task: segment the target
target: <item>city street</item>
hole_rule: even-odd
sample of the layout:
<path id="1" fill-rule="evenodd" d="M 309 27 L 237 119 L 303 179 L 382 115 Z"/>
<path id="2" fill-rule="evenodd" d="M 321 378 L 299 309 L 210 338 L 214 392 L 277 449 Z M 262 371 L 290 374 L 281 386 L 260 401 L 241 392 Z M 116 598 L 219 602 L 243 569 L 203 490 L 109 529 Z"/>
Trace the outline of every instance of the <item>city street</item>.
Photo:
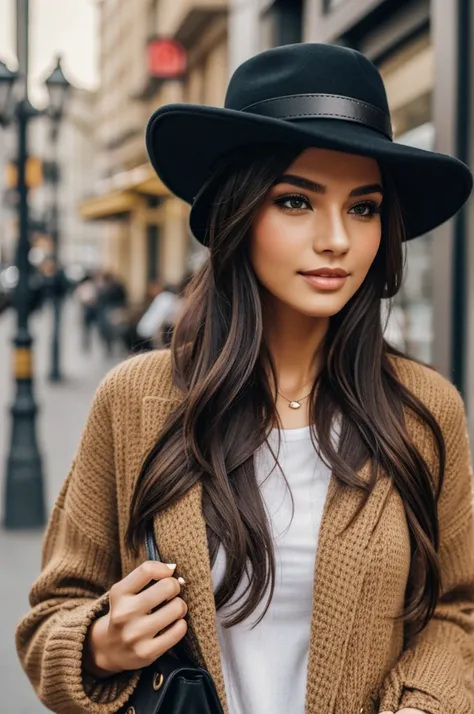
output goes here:
<path id="1" fill-rule="evenodd" d="M 38 421 L 38 438 L 42 456 L 48 506 L 50 510 L 66 476 L 78 442 L 95 388 L 102 377 L 118 359 L 105 359 L 99 345 L 95 342 L 92 354 L 84 355 L 80 349 L 79 313 L 76 305 L 71 302 L 67 306 L 64 316 L 63 353 L 63 369 L 66 379 L 62 385 L 50 385 L 47 379 L 49 363 L 50 322 L 51 312 L 48 305 L 33 321 L 32 328 L 35 341 L 36 394 L 40 409 Z M 0 529 L 0 595 L 2 606 L 0 612 L 0 682 L 2 694 L 1 714 L 36 714 L 47 711 L 38 701 L 18 662 L 14 642 L 14 633 L 17 621 L 28 609 L 28 593 L 30 585 L 39 574 L 42 536 L 42 532 L 6 532 Z M 0 318 L 0 477 L 2 495 L 10 428 L 9 406 L 13 397 L 13 383 L 11 367 L 12 356 L 11 339 L 14 330 L 13 313 L 9 311 Z"/>
<path id="2" fill-rule="evenodd" d="M 40 702 L 18 659 L 14 637 L 20 621 L 30 612 L 29 594 L 41 571 L 45 528 L 66 479 L 65 528 L 53 518 L 46 595 L 32 597 L 64 610 L 80 581 L 106 580 L 117 550 L 127 557 L 127 545 L 103 537 L 121 525 L 137 480 L 139 453 L 161 438 L 144 463 L 145 483 L 131 526 L 156 515 L 156 545 L 163 559 L 178 563 L 167 575 L 183 583 L 192 649 L 199 652 L 227 712 L 253 714 L 474 713 L 474 473 L 474 0 L 126 0 L 0 0 L 0 714 L 82 713 L 80 678 L 69 661 L 88 632 L 70 601 L 74 622 L 50 622 L 55 638 L 39 627 L 24 636 L 28 667 L 49 709 Z M 162 598 L 131 578 L 138 610 L 147 601 L 143 633 L 133 631 L 133 607 L 123 619 L 139 643 L 135 655 L 147 654 L 146 629 L 160 643 L 171 637 L 163 618 L 182 619 L 183 605 L 176 597 L 164 615 L 151 600 Z M 122 363 L 129 355 L 172 346 L 182 380 L 165 364 L 150 368 L 147 360 Z M 106 640 L 103 672 L 144 665 Z M 175 426 L 159 434 L 178 380 L 187 393 Z M 162 659 L 152 682 L 164 710 L 169 708 L 168 664 Z M 118 373 L 101 390 L 78 456 L 77 450 L 99 383 L 118 364 Z M 118 691 L 106 681 L 93 699 L 114 702 Z M 43 483 L 47 523 L 43 522 L 39 470 Z M 65 572 L 79 553 L 79 575 Z M 112 467 L 115 500 L 106 489 Z M 73 489 L 67 478 L 74 462 Z"/>

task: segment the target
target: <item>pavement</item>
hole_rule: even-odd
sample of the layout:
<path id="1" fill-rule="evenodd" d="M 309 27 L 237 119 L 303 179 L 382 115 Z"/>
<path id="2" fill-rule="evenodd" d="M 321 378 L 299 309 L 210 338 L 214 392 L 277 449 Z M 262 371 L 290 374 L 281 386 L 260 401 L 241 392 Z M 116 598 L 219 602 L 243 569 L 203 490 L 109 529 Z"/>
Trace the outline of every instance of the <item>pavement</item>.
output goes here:
<path id="1" fill-rule="evenodd" d="M 79 440 L 96 387 L 102 378 L 122 356 L 105 358 L 97 337 L 90 353 L 85 355 L 80 349 L 79 307 L 71 300 L 66 306 L 63 323 L 62 358 L 64 382 L 52 385 L 47 380 L 51 329 L 51 312 L 48 306 L 32 320 L 32 333 L 34 337 L 35 393 L 40 410 L 38 421 L 38 441 L 42 458 L 48 508 L 49 512 L 66 477 Z M 31 585 L 40 572 L 42 531 L 18 532 L 0 529 L 0 670 L 1 714 L 38 714 L 48 711 L 38 700 L 18 661 L 14 641 L 15 627 L 21 616 L 29 610 L 28 593 Z M 5 468 L 10 434 L 9 408 L 14 395 L 11 365 L 12 361 L 11 339 L 14 333 L 14 315 L 11 310 L 0 316 L 0 496 L 3 500 Z M 3 514 L 3 501 L 0 507 Z"/>

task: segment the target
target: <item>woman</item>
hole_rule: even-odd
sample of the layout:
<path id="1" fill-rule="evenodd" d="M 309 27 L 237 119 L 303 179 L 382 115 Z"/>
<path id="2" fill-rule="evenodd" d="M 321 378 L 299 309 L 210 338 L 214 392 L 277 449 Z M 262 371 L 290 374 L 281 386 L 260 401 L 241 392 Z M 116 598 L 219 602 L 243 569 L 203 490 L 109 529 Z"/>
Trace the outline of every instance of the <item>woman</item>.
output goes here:
<path id="1" fill-rule="evenodd" d="M 225 711 L 231 714 L 380 714 L 474 713 L 474 569 L 470 459 L 463 403 L 455 388 L 433 370 L 399 354 L 384 341 L 380 315 L 381 299 L 394 297 L 402 281 L 403 241 L 424 233 L 454 214 L 467 199 L 473 183 L 468 169 L 456 159 L 393 144 L 384 87 L 376 68 L 359 53 L 338 47 L 305 44 L 274 49 L 252 58 L 236 71 L 229 86 L 225 109 L 172 104 L 157 111 L 148 125 L 147 142 L 153 166 L 170 189 L 193 204 L 190 223 L 195 236 L 209 247 L 209 258 L 187 289 L 187 306 L 177 324 L 171 349 L 132 359 L 114 370 L 99 387 L 74 464 L 54 509 L 45 542 L 43 572 L 31 591 L 32 610 L 19 625 L 16 642 L 22 662 L 40 697 L 53 712 L 115 712 L 127 702 L 141 671 L 187 635 L 196 659 L 211 672 Z M 150 517 L 164 563 L 144 562 L 143 538 Z"/>

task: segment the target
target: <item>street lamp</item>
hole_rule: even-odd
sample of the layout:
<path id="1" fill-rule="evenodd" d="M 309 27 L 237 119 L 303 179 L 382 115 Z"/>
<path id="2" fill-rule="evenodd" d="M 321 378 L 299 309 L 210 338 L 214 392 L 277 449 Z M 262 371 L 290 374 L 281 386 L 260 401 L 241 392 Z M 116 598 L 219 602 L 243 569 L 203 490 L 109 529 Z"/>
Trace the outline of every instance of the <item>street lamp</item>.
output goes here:
<path id="1" fill-rule="evenodd" d="M 14 296 L 14 304 L 17 314 L 17 327 L 14 339 L 14 365 L 16 385 L 15 399 L 11 409 L 12 421 L 10 448 L 7 459 L 4 519 L 5 528 L 12 529 L 41 527 L 45 522 L 45 503 L 42 465 L 36 437 L 36 425 L 37 407 L 33 391 L 32 338 L 29 327 L 29 317 L 31 304 L 29 251 L 30 247 L 28 191 L 26 172 L 28 157 L 28 122 L 35 113 L 28 99 L 26 78 L 24 75 L 21 96 L 12 109 L 4 104 L 1 119 L 3 125 L 16 121 L 18 137 L 17 180 L 19 238 L 17 243 L 16 262 L 19 277 Z M 4 100 L 7 93 L 11 93 L 11 77 L 4 76 L 2 80 Z"/>
<path id="2" fill-rule="evenodd" d="M 62 271 L 59 266 L 59 197 L 58 193 L 59 181 L 59 170 L 54 170 L 51 175 L 52 193 L 50 232 L 52 238 L 55 267 L 55 273 L 51 282 L 53 313 L 53 330 L 51 348 L 51 365 L 49 378 L 51 382 L 60 382 L 62 378 L 60 364 L 61 324 L 62 304 L 64 293 L 65 279 Z M 55 157 L 54 165 L 59 168 L 58 145 L 58 138 L 60 122 L 63 115 L 66 102 L 71 90 L 71 86 L 64 74 L 61 64 L 61 57 L 58 57 L 56 66 L 50 76 L 44 81 L 48 90 L 50 102 L 48 112 L 52 120 L 52 129 L 51 136 L 53 143 Z"/>
<path id="3" fill-rule="evenodd" d="M 61 57 L 58 55 L 56 66 L 50 76 L 44 81 L 49 94 L 50 104 L 50 113 L 53 119 L 57 121 L 61 119 L 68 96 L 70 94 L 71 86 L 64 74 L 61 64 Z"/>
<path id="4" fill-rule="evenodd" d="M 32 297 L 30 287 L 30 231 L 28 189 L 26 170 L 28 159 L 28 127 L 30 119 L 46 114 L 55 115 L 60 107 L 56 100 L 59 94 L 57 76 L 54 72 L 50 79 L 55 105 L 45 112 L 38 111 L 29 103 L 28 92 L 29 39 L 29 0 L 16 0 L 18 74 L 14 75 L 1 62 L 0 69 L 0 125 L 7 125 L 14 122 L 17 129 L 17 197 L 19 233 L 16 256 L 16 265 L 19 276 L 14 296 L 14 305 L 17 314 L 16 333 L 13 341 L 16 390 L 14 402 L 11 409 L 12 421 L 10 446 L 6 466 L 4 516 L 4 526 L 9 529 L 37 528 L 45 525 L 46 513 L 42 464 L 36 436 L 37 407 L 34 394 L 33 379 L 32 338 L 29 327 Z M 16 80 L 15 101 L 10 104 L 12 86 Z"/>
<path id="5" fill-rule="evenodd" d="M 0 124 L 3 124 L 2 118 L 7 117 L 9 113 L 12 91 L 14 83 L 17 78 L 17 74 L 8 69 L 5 63 L 0 60 Z"/>

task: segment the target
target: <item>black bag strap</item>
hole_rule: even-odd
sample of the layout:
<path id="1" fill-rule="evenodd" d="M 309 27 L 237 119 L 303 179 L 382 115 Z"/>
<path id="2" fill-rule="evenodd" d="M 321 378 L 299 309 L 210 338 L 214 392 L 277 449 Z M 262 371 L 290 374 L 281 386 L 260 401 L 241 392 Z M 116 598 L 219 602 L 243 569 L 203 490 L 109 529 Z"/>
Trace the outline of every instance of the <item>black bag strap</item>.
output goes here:
<path id="1" fill-rule="evenodd" d="M 147 557 L 148 560 L 162 561 L 160 555 L 157 545 L 154 533 L 153 520 L 150 520 L 147 525 L 145 533 L 145 542 Z M 183 659 L 184 659 L 185 663 L 196 666 L 187 641 L 187 636 L 173 648 L 174 654 Z"/>
<path id="2" fill-rule="evenodd" d="M 161 562 L 161 558 L 158 550 L 154 534 L 153 521 L 151 520 L 147 525 L 145 536 L 145 541 L 147 556 L 147 560 L 155 560 Z"/>

